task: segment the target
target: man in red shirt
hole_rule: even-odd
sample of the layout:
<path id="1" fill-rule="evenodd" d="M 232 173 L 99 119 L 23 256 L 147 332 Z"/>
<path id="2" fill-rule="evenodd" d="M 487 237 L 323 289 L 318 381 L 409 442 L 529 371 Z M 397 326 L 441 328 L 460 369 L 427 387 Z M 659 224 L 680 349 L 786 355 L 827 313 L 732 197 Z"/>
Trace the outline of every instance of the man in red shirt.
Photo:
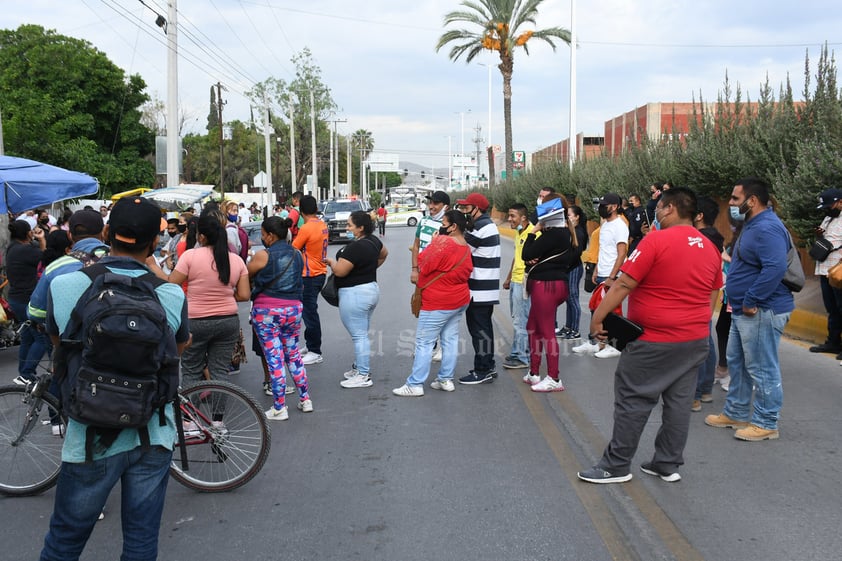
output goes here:
<path id="1" fill-rule="evenodd" d="M 597 339 L 606 340 L 609 334 L 603 329 L 603 319 L 628 296 L 628 318 L 644 327 L 644 334 L 624 348 L 615 373 L 614 386 L 615 399 L 613 435 L 599 462 L 591 469 L 577 473 L 580 479 L 593 483 L 616 483 L 631 480 L 630 464 L 652 409 L 663 399 L 662 423 L 655 440 L 654 459 L 639 466 L 643 472 L 669 482 L 681 480 L 678 469 L 683 463 L 683 452 L 687 439 L 697 371 L 708 354 L 709 323 L 722 281 L 719 250 L 692 225 L 697 210 L 696 194 L 686 188 L 674 188 L 664 192 L 656 207 L 656 218 L 661 227 L 644 238 L 620 269 L 622 274 L 613 284 L 592 316 L 590 331 Z"/>

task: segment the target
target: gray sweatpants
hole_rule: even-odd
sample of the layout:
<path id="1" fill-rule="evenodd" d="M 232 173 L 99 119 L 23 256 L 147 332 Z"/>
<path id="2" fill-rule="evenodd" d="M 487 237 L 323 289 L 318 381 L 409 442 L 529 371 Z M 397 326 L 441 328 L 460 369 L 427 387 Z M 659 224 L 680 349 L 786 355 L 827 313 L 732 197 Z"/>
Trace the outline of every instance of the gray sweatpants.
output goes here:
<path id="1" fill-rule="evenodd" d="M 234 349 L 239 337 L 240 323 L 237 315 L 196 319 L 190 319 L 190 330 L 193 337 L 191 345 L 184 350 L 181 359 L 181 371 L 184 386 L 203 379 L 203 371 L 206 366 L 209 370 L 211 379 L 218 379 L 226 377 Z"/>
<path id="2" fill-rule="evenodd" d="M 659 398 L 663 398 L 662 423 L 655 440 L 655 454 L 653 460 L 656 468 L 666 473 L 674 473 L 683 462 L 683 452 L 687 439 L 697 372 L 708 353 L 708 337 L 699 340 L 681 343 L 656 343 L 637 340 L 627 345 L 623 352 L 615 373 L 614 384 L 615 399 L 614 408 L 614 424 L 612 437 L 599 463 L 599 467 L 616 475 L 629 474 L 631 460 L 637 449 L 640 438 L 653 408 L 657 405 Z"/>

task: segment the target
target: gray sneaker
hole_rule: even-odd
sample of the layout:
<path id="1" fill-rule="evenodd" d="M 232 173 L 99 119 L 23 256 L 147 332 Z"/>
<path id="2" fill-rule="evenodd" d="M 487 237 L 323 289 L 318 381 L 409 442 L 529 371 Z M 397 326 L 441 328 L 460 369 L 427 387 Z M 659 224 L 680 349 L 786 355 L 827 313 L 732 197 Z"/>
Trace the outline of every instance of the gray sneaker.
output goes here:
<path id="1" fill-rule="evenodd" d="M 595 466 L 587 470 L 577 473 L 577 477 L 584 481 L 597 484 L 605 484 L 626 482 L 632 479 L 632 473 L 622 474 L 616 474 L 602 469 L 596 466 Z"/>
<path id="2" fill-rule="evenodd" d="M 502 363 L 504 368 L 511 369 L 517 369 L 528 368 L 529 366 L 528 364 L 516 358 L 512 357 L 506 357 Z"/>

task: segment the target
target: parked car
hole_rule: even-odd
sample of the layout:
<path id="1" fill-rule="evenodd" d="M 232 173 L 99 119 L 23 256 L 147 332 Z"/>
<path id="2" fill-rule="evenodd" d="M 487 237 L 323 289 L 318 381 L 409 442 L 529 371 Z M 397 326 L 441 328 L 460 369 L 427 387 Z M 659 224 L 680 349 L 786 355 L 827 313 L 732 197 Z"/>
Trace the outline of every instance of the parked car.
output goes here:
<path id="1" fill-rule="evenodd" d="M 387 207 L 388 214 L 386 220 L 386 225 L 397 225 L 415 227 L 425 215 L 425 211 L 418 209 L 408 209 L 404 208 L 396 210 L 392 208 Z"/>
<path id="2" fill-rule="evenodd" d="M 353 211 L 362 210 L 366 212 L 371 212 L 369 205 L 360 199 L 341 199 L 327 201 L 322 218 L 322 220 L 328 224 L 329 234 L 329 242 L 345 240 L 345 233 L 348 218 Z"/>

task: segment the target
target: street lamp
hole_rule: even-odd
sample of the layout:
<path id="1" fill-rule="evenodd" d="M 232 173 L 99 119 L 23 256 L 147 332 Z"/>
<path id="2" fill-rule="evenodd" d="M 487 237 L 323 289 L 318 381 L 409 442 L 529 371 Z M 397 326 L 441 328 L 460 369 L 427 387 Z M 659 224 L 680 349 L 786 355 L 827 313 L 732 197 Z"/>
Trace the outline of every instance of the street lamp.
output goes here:
<path id="1" fill-rule="evenodd" d="M 463 178 L 465 174 L 464 153 L 464 114 L 472 112 L 468 108 L 467 110 L 458 112 L 460 116 L 460 124 L 461 144 L 460 153 L 461 169 L 461 173 L 459 181 L 460 189 L 462 185 Z"/>
<path id="2" fill-rule="evenodd" d="M 488 150 L 491 146 L 492 139 L 491 135 L 492 131 L 492 64 L 478 63 L 481 66 L 485 66 L 488 70 L 488 132 L 486 148 L 486 153 L 488 156 Z M 490 175 L 490 161 L 489 163 L 489 177 Z"/>

